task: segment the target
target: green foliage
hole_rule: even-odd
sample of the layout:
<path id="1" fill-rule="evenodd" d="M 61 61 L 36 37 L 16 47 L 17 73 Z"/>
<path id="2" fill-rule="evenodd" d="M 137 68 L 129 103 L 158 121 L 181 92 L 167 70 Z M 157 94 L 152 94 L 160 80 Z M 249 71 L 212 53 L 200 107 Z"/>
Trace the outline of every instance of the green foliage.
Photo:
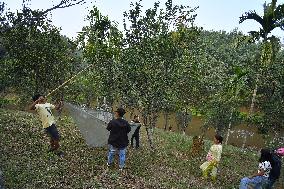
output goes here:
<path id="1" fill-rule="evenodd" d="M 201 91 L 197 93 L 198 95 L 199 103 L 196 103 L 197 107 L 204 116 L 205 122 L 205 127 L 213 127 L 220 132 L 224 132 L 226 128 L 234 126 L 246 120 L 244 119 L 240 119 L 240 108 L 246 106 L 246 102 L 249 96 L 250 80 L 255 64 L 248 64 L 248 62 L 254 62 L 254 55 L 257 50 L 256 45 L 252 44 L 240 44 L 237 48 L 235 45 L 236 40 L 244 35 L 236 31 L 230 33 L 222 32 L 209 32 L 205 31 L 201 33 L 198 54 L 200 53 L 198 65 L 202 68 L 198 71 L 201 72 L 198 78 L 200 81 L 196 85 Z"/>
<path id="2" fill-rule="evenodd" d="M 7 105 L 16 104 L 16 100 L 12 99 L 2 98 L 0 98 L 0 108 L 5 108 Z"/>
<path id="3" fill-rule="evenodd" d="M 87 74 L 83 77 L 81 82 L 86 86 L 83 91 L 87 91 L 87 98 L 91 99 L 95 96 L 103 96 L 107 97 L 107 101 L 112 105 L 116 99 L 117 95 L 117 88 L 116 90 L 117 84 L 118 70 L 121 53 L 123 45 L 122 40 L 122 34 L 117 28 L 117 24 L 109 20 L 107 16 L 103 16 L 98 9 L 94 6 L 92 10 L 90 10 L 87 20 L 89 21 L 89 25 L 84 27 L 78 38 L 78 43 L 83 52 L 83 55 L 87 64 L 93 64 L 94 66 L 92 72 Z"/>
<path id="4" fill-rule="evenodd" d="M 69 39 L 60 35 L 60 31 L 52 25 L 47 16 L 42 16 L 41 19 L 35 20 L 31 19 L 37 17 L 40 13 L 40 11 L 24 8 L 23 10 L 16 13 L 8 12 L 4 15 L 1 15 L 5 22 L 2 22 L 0 27 L 4 34 L 1 37 L 3 46 L 6 52 L 4 57 L 0 61 L 4 68 L 2 69 L 0 74 L 2 83 L 1 84 L 1 89 L 3 90 L 11 88 L 16 88 L 19 94 L 32 96 L 35 93 L 41 93 L 45 94 L 63 82 L 67 78 L 69 77 L 73 67 L 73 52 L 75 47 Z"/>
<path id="5" fill-rule="evenodd" d="M 142 6 L 140 1 L 135 4 L 131 4 L 132 9 L 124 13 L 125 21 L 125 28 L 126 36 L 125 41 L 128 47 L 123 52 L 122 62 L 124 71 L 120 89 L 122 100 L 125 104 L 133 106 L 143 110 L 144 116 L 154 114 L 160 111 L 169 112 L 178 109 L 183 109 L 178 104 L 183 101 L 178 95 L 178 87 L 179 79 L 185 76 L 181 72 L 184 67 L 184 53 L 188 45 L 192 43 L 198 34 L 198 29 L 187 25 L 189 23 L 193 24 L 196 15 L 194 14 L 195 8 L 191 9 L 191 7 L 174 5 L 171 0 L 165 3 L 166 9 L 161 9 L 159 3 L 155 3 L 153 8 L 147 9 L 144 15 L 141 10 Z M 131 27 L 127 27 L 126 18 L 130 23 Z M 155 120 L 151 122 L 155 125 Z M 178 22 L 174 22 L 178 19 Z"/>
<path id="6" fill-rule="evenodd" d="M 280 83 L 283 83 L 283 74 L 284 66 L 282 60 L 283 62 L 283 51 L 280 52 L 276 54 L 277 56 L 275 60 L 274 64 L 268 65 L 265 75 L 268 77 L 265 77 L 259 90 L 259 106 L 260 110 L 263 114 L 264 123 L 263 126 L 266 127 L 266 132 L 270 130 L 275 130 L 279 132 L 283 127 L 284 129 L 283 116 L 283 105 L 284 107 L 283 100 L 283 90 L 284 92 L 283 85 Z"/>
<path id="7" fill-rule="evenodd" d="M 118 105 L 124 106 L 132 110 L 137 109 L 143 116 L 144 124 L 152 131 L 156 124 L 159 112 L 165 115 L 174 112 L 179 112 L 184 116 L 178 116 L 183 129 L 190 121 L 184 113 L 191 111 L 193 115 L 201 116 L 205 121 L 206 127 L 213 127 L 219 131 L 223 131 L 240 123 L 251 123 L 264 131 L 283 128 L 283 68 L 283 52 L 279 39 L 269 35 L 274 28 L 283 26 L 283 5 L 276 5 L 276 0 L 265 6 L 264 15 L 260 16 L 253 12 L 246 13 L 240 20 L 240 23 L 248 19 L 253 19 L 262 24 L 260 31 L 251 32 L 252 36 L 248 37 L 235 30 L 229 33 L 222 31 L 206 31 L 195 26 L 196 11 L 198 7 L 193 8 L 182 5 L 175 5 L 172 0 L 168 0 L 163 7 L 159 2 L 154 3 L 152 7 L 143 11 L 143 1 L 131 3 L 129 11 L 124 12 L 124 31 L 119 30 L 116 23 L 112 21 L 106 16 L 102 15 L 97 7 L 92 7 L 87 17 L 88 24 L 81 31 L 74 42 L 66 37 L 61 36 L 59 29 L 53 26 L 47 14 L 50 10 L 84 2 L 83 1 L 61 1 L 59 5 L 45 11 L 31 10 L 28 6 L 24 6 L 22 10 L 15 13 L 6 10 L 4 4 L 0 4 L 0 28 L 1 32 L 0 43 L 0 61 L 1 65 L 0 76 L 1 81 L 0 85 L 1 95 L 11 92 L 19 93 L 22 98 L 26 98 L 36 92 L 46 93 L 55 88 L 73 75 L 87 66 L 92 65 L 90 69 L 80 75 L 52 98 L 63 97 L 69 101 L 75 101 L 90 106 L 106 97 L 109 106 Z M 255 116 L 251 113 L 241 112 L 241 108 L 247 108 L 250 104 L 261 116 L 261 122 L 258 118 L 252 123 Z M 260 38 L 264 39 L 259 43 L 251 43 Z M 255 90 L 255 97 L 251 97 Z"/>
<path id="8" fill-rule="evenodd" d="M 271 117 L 281 117 L 278 113 L 280 108 L 281 110 L 282 102 L 279 97 L 279 92 L 277 100 L 272 97 L 274 93 L 276 86 L 275 86 L 278 74 L 279 73 L 272 69 L 276 67 L 281 70 L 282 69 L 282 65 L 281 61 L 277 60 L 277 56 L 282 56 L 283 50 L 280 53 L 280 41 L 274 36 L 268 37 L 272 30 L 279 28 L 283 29 L 284 23 L 284 4 L 276 6 L 277 0 L 273 0 L 268 4 L 264 3 L 264 12 L 263 16 L 258 15 L 255 11 L 248 12 L 244 15 L 240 17 L 240 23 L 246 20 L 251 19 L 261 24 L 261 27 L 259 31 L 254 31 L 250 32 L 253 39 L 258 40 L 263 39 L 260 45 L 260 57 L 259 64 L 258 68 L 255 73 L 255 85 L 250 107 L 249 116 L 250 117 L 254 110 L 255 103 L 257 98 L 263 98 L 259 102 L 258 108 L 261 109 L 264 114 L 263 119 L 266 119 L 260 122 L 262 132 L 267 132 L 269 129 L 269 127 L 280 128 L 282 127 L 283 123 L 278 121 L 274 121 Z M 277 110 L 275 111 L 272 110 L 272 105 Z M 275 112 L 277 116 L 272 116 Z M 275 79 L 274 75 L 277 77 Z M 275 80 L 272 80 L 273 77 Z"/>

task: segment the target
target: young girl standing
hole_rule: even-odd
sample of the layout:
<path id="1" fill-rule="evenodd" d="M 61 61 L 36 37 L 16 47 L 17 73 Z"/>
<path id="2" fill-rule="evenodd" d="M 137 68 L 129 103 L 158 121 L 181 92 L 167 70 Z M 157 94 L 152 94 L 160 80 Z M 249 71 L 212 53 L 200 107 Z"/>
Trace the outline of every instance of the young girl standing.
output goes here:
<path id="1" fill-rule="evenodd" d="M 203 177 L 207 178 L 210 172 L 211 178 L 214 182 L 216 181 L 217 171 L 218 164 L 221 158 L 222 150 L 222 145 L 223 137 L 217 134 L 216 134 L 213 141 L 214 143 L 210 148 L 210 149 L 206 157 L 206 159 L 207 161 L 203 163 L 200 167 L 203 173 Z"/>

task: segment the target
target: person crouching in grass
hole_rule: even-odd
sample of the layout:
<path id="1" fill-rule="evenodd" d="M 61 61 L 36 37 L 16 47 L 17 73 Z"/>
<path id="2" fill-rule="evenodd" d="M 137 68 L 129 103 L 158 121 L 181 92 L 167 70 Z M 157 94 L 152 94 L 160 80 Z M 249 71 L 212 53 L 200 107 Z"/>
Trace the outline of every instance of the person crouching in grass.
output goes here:
<path id="1" fill-rule="evenodd" d="M 210 174 L 212 181 L 215 182 L 217 178 L 217 168 L 221 158 L 222 150 L 222 145 L 223 137 L 217 134 L 216 134 L 213 141 L 214 143 L 210 148 L 210 149 L 206 157 L 206 159 L 207 161 L 203 163 L 200 167 L 201 171 L 202 169 L 203 177 L 206 178 L 207 178 L 209 174 Z"/>
<path id="2" fill-rule="evenodd" d="M 251 176 L 242 178 L 241 180 L 239 189 L 247 189 L 251 188 L 260 189 L 265 187 L 266 188 L 272 188 L 264 185 L 269 185 L 269 178 L 270 172 L 272 168 L 271 164 L 272 158 L 272 156 L 270 150 L 266 149 L 261 149 L 260 154 L 258 171 L 254 174 Z"/>
<path id="3" fill-rule="evenodd" d="M 47 103 L 46 98 L 42 95 L 38 94 L 32 97 L 33 101 L 33 102 L 30 107 L 30 110 L 35 110 L 38 114 L 42 122 L 42 125 L 45 131 L 48 135 L 50 138 L 50 148 L 49 152 L 53 152 L 57 155 L 59 156 L 63 156 L 63 154 L 59 149 L 60 145 L 59 144 L 60 136 L 56 126 L 55 120 L 51 110 L 54 109 L 58 110 L 62 107 L 63 103 L 59 102 L 55 107 L 53 104 Z"/>

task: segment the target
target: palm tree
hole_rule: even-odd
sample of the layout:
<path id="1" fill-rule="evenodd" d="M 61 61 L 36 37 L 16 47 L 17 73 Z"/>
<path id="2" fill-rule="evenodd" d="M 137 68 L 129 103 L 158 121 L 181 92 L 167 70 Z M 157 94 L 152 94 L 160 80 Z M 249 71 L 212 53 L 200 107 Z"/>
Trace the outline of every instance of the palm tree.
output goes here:
<path id="1" fill-rule="evenodd" d="M 272 0 L 272 2 L 268 4 L 265 3 L 263 7 L 264 7 L 264 14 L 263 16 L 259 16 L 255 11 L 251 11 L 247 12 L 240 17 L 240 19 L 239 23 L 241 23 L 248 19 L 254 20 L 260 24 L 261 28 L 257 31 L 251 31 L 249 32 L 253 40 L 253 41 L 262 39 L 263 41 L 264 48 L 262 52 L 261 64 L 263 65 L 265 62 L 265 58 L 267 61 L 267 55 L 264 59 L 266 53 L 272 53 L 271 54 L 269 62 L 272 62 L 271 58 L 275 57 L 275 51 L 273 48 L 273 44 L 271 43 L 275 42 L 275 38 L 274 36 L 268 37 L 269 34 L 276 28 L 280 28 L 284 31 L 284 4 L 283 4 L 276 6 L 277 0 Z M 261 74 L 260 72 L 256 77 L 256 81 L 255 86 L 252 97 L 249 113 L 249 115 L 251 115 L 253 111 L 256 99 L 256 96 L 258 88 L 259 78 Z M 267 48 L 264 47 L 267 46 L 267 45 L 271 47 L 271 51 L 267 52 Z"/>
<path id="2" fill-rule="evenodd" d="M 258 31 L 250 31 L 249 33 L 254 37 L 259 40 L 261 36 L 261 38 L 265 41 L 269 40 L 268 39 L 268 34 L 273 30 L 276 28 L 280 28 L 284 31 L 284 4 L 279 5 L 276 7 L 277 0 L 272 0 L 272 2 L 268 4 L 265 3 L 263 6 L 264 8 L 264 14 L 262 17 L 258 15 L 255 11 L 251 11 L 247 12 L 240 17 L 240 19 L 239 23 L 241 23 L 245 21 L 246 20 L 251 19 L 257 21 L 261 26 L 260 30 Z"/>

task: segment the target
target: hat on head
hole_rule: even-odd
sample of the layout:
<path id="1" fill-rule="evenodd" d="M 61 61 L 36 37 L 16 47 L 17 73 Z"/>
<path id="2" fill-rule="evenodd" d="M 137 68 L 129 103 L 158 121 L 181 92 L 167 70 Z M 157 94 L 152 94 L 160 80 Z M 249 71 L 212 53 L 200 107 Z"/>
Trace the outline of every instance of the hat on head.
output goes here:
<path id="1" fill-rule="evenodd" d="M 122 117 L 126 112 L 123 108 L 116 108 L 118 109 L 114 112 L 118 112 L 116 113 L 120 114 L 118 115 Z"/>

